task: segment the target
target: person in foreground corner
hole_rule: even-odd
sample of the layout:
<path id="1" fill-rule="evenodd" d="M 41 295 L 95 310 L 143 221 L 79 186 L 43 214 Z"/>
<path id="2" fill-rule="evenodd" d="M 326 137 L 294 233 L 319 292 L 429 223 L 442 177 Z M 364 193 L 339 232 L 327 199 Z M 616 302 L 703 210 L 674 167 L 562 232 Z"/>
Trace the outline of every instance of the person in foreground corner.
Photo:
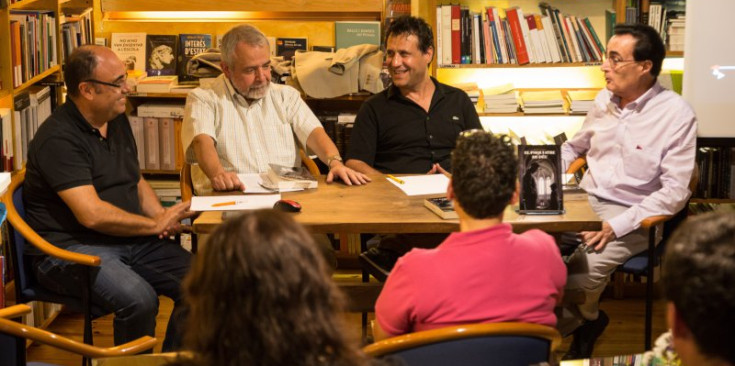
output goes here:
<path id="1" fill-rule="evenodd" d="M 184 282 L 185 298 L 191 309 L 187 322 L 184 348 L 192 353 L 181 354 L 174 365 L 336 365 L 344 366 L 373 364 L 359 349 L 356 340 L 350 339 L 341 319 L 343 299 L 335 283 L 327 273 L 327 267 L 310 235 L 288 215 L 274 210 L 260 210 L 247 213 L 225 222 L 218 228 L 195 258 L 191 272 Z"/>
<path id="2" fill-rule="evenodd" d="M 227 32 L 222 39 L 222 74 L 208 87 L 197 88 L 188 94 L 182 130 L 182 141 L 187 161 L 198 165 L 192 165 L 192 179 L 196 194 L 206 194 L 214 191 L 245 190 L 244 184 L 237 178 L 238 173 L 267 173 L 270 163 L 285 166 L 301 166 L 299 146 L 312 150 L 329 168 L 327 183 L 339 178 L 347 185 L 361 185 L 371 181 L 368 177 L 345 166 L 334 143 L 330 139 L 319 121 L 303 100 L 297 90 L 289 86 L 271 83 L 271 66 L 269 44 L 264 34 L 252 25 L 239 25 Z"/>
<path id="3" fill-rule="evenodd" d="M 366 174 L 429 174 L 451 172 L 450 154 L 461 131 L 482 128 L 475 108 L 465 91 L 440 83 L 429 75 L 428 68 L 434 56 L 434 41 L 432 29 L 422 18 L 403 16 L 394 20 L 386 31 L 386 61 L 393 85 L 364 102 L 357 115 L 347 154 L 347 166 Z M 434 247 L 447 236 L 443 235 L 430 237 L 403 235 L 395 238 L 384 239 L 379 246 L 362 254 L 360 258 L 369 262 L 369 268 L 376 268 L 379 273 L 371 272 L 379 278 L 383 278 L 390 271 L 398 257 L 415 246 Z"/>
<path id="4" fill-rule="evenodd" d="M 735 364 L 735 212 L 714 212 L 691 217 L 679 227 L 669 242 L 663 267 L 663 286 L 667 304 L 667 322 L 670 330 L 674 348 L 683 366 L 731 366 Z"/>
<path id="5" fill-rule="evenodd" d="M 614 36 L 608 42 L 606 59 L 601 66 L 607 85 L 596 97 L 594 107 L 588 114 L 581 128 L 573 138 L 562 145 L 562 158 L 566 166 L 579 157 L 586 155 L 588 170 L 580 185 L 588 192 L 591 207 L 603 221 L 601 231 L 579 233 L 583 244 L 572 255 L 568 264 L 569 277 L 567 291 L 584 292 L 586 300 L 582 305 L 568 304 L 563 309 L 558 329 L 564 335 L 572 333 L 575 337 L 565 358 L 589 358 L 595 342 L 609 322 L 605 313 L 598 310 L 599 299 L 609 277 L 616 267 L 647 248 L 647 233 L 639 228 L 641 220 L 654 215 L 673 215 L 684 207 L 691 193 L 687 187 L 694 169 L 697 122 L 693 110 L 679 95 L 662 87 L 657 81 L 665 53 L 664 45 L 658 33 L 650 25 L 616 25 Z"/>
<path id="6" fill-rule="evenodd" d="M 166 238 L 180 231 L 180 220 L 191 216 L 188 201 L 164 209 L 151 187 L 141 176 L 134 137 L 125 112 L 127 88 L 125 66 L 109 48 L 98 46 L 81 46 L 71 53 L 63 70 L 69 99 L 43 123 L 29 145 L 27 169 L 23 195 L 28 224 L 50 243 L 70 251 L 101 257 L 101 266 L 92 269 L 92 303 L 106 312 L 114 312 L 114 343 L 121 344 L 154 333 L 159 294 L 169 297 L 174 301 L 174 312 L 169 322 L 163 349 L 172 350 L 178 347 L 179 331 L 176 320 L 181 314 L 180 282 L 189 269 L 190 254 L 176 243 Z M 36 276 L 40 284 L 52 291 L 73 296 L 80 295 L 79 266 L 44 255 L 31 249 Z"/>
<path id="7" fill-rule="evenodd" d="M 459 138 L 451 159 L 454 172 L 447 190 L 447 197 L 452 199 L 460 222 L 460 232 L 453 233 L 435 249 L 414 249 L 399 259 L 388 278 L 376 304 L 376 323 L 374 334 L 376 340 L 407 333 L 465 323 L 514 322 L 535 323 L 556 326 L 555 307 L 561 300 L 566 279 L 566 269 L 555 241 L 551 236 L 538 230 L 530 230 L 520 234 L 514 234 L 510 225 L 502 222 L 506 206 L 517 202 L 519 187 L 517 183 L 518 163 L 512 144 L 506 136 L 498 137 L 483 131 L 469 131 Z"/>

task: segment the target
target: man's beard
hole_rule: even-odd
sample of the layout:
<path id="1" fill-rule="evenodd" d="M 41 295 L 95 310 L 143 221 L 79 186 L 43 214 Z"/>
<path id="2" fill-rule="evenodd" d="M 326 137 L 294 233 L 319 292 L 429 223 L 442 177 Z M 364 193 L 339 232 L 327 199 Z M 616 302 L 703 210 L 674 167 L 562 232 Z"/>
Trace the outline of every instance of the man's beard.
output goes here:
<path id="1" fill-rule="evenodd" d="M 256 100 L 264 98 L 268 91 L 270 82 L 266 83 L 262 86 L 255 88 L 251 87 L 249 91 L 245 94 L 244 95 L 246 99 Z"/>

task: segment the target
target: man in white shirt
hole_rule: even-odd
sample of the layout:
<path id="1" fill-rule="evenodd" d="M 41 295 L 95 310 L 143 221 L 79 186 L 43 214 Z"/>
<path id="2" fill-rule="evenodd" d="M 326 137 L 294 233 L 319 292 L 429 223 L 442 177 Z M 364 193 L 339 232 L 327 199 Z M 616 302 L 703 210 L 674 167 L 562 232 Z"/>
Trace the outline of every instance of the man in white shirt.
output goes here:
<path id="1" fill-rule="evenodd" d="M 199 164 L 192 167 L 192 178 L 196 194 L 205 194 L 213 190 L 222 191 L 247 189 L 237 177 L 238 173 L 265 173 L 271 163 L 287 166 L 300 166 L 299 146 L 310 149 L 329 167 L 328 183 L 338 178 L 348 185 L 369 183 L 369 178 L 344 166 L 337 149 L 326 133 L 318 120 L 301 98 L 299 92 L 288 86 L 271 84 L 269 43 L 261 31 L 250 25 L 239 25 L 227 32 L 222 41 L 222 73 L 211 86 L 198 88 L 191 92 L 187 98 L 185 117 L 182 129 L 182 139 L 187 161 Z"/>
<path id="2" fill-rule="evenodd" d="M 657 81 L 665 53 L 663 42 L 657 32 L 647 25 L 618 25 L 607 46 L 607 57 L 601 66 L 608 86 L 596 96 L 594 109 L 589 112 L 579 132 L 562 146 L 562 156 L 566 166 L 578 157 L 585 155 L 589 169 L 580 185 L 588 192 L 591 206 L 603 221 L 601 231 L 579 233 L 583 244 L 569 260 L 567 291 L 584 290 L 586 301 L 581 305 L 568 305 L 559 323 L 560 332 L 566 334 L 576 327 L 574 340 L 566 358 L 582 358 L 590 356 L 595 341 L 603 331 L 608 321 L 607 316 L 598 310 L 599 299 L 610 275 L 618 265 L 647 248 L 647 235 L 639 226 L 641 221 L 650 216 L 675 214 L 683 208 L 691 193 L 688 188 L 694 165 L 696 142 L 696 117 L 690 106 L 677 94 L 662 87 Z"/>

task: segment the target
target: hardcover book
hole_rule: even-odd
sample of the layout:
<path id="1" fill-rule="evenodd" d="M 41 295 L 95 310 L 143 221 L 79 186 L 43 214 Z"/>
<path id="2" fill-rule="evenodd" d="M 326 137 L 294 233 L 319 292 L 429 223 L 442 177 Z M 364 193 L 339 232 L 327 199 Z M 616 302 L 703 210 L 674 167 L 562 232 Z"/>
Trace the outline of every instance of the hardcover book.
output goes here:
<path id="1" fill-rule="evenodd" d="M 127 70 L 134 70 L 145 71 L 146 67 L 145 56 L 146 58 L 146 33 L 112 33 L 111 38 L 111 49 L 116 53 L 118 57 L 125 65 Z"/>
<path id="2" fill-rule="evenodd" d="M 380 22 L 376 21 L 335 21 L 335 42 L 337 50 L 361 44 L 372 44 L 380 47 L 381 37 Z"/>
<path id="3" fill-rule="evenodd" d="M 424 200 L 424 206 L 443 219 L 457 219 L 458 217 L 453 205 L 453 201 L 448 199 L 447 197 L 437 197 L 435 198 L 428 198 Z"/>
<path id="4" fill-rule="evenodd" d="M 304 167 L 295 167 L 283 166 L 275 164 L 269 164 L 270 168 L 267 174 L 262 175 L 262 185 L 266 188 L 273 190 L 309 189 L 318 187 L 318 183 L 315 177 Z"/>
<path id="5" fill-rule="evenodd" d="M 286 60 L 291 60 L 297 50 L 307 51 L 307 38 L 276 38 L 276 55 L 281 56 Z"/>
<path id="6" fill-rule="evenodd" d="M 564 212 L 563 203 L 561 160 L 560 145 L 527 145 L 523 144 L 518 146 L 518 156 L 520 164 L 519 174 L 520 188 L 519 213 L 524 214 L 560 214 Z"/>
<path id="7" fill-rule="evenodd" d="M 146 42 L 146 71 L 148 76 L 176 75 L 177 55 L 177 35 L 147 35 Z"/>
<path id="8" fill-rule="evenodd" d="M 187 68 L 188 61 L 198 54 L 203 52 L 212 47 L 212 36 L 209 34 L 179 34 L 179 46 L 178 69 L 179 83 L 195 83 L 198 79 L 195 77 L 189 75 Z"/>

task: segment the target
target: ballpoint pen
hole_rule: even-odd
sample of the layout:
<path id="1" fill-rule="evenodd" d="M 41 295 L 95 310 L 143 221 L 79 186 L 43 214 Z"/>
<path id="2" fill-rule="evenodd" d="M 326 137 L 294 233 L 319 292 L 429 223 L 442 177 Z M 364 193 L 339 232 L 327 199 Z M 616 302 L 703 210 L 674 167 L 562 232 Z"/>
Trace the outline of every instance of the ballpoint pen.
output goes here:
<path id="1" fill-rule="evenodd" d="M 404 184 L 405 182 L 403 180 L 396 177 L 390 174 L 387 174 L 387 178 L 388 178 L 400 184 Z"/>

